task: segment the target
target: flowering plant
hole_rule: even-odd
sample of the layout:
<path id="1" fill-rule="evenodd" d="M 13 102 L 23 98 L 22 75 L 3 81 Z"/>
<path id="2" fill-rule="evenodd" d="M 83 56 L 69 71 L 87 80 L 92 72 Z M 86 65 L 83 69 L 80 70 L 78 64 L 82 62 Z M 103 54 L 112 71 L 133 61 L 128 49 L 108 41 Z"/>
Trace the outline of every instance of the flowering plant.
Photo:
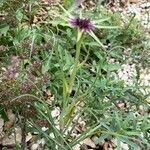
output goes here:
<path id="1" fill-rule="evenodd" d="M 76 77 L 77 72 L 78 70 L 82 65 L 79 60 L 80 56 L 80 52 L 82 43 L 85 35 L 89 35 L 97 42 L 101 49 L 106 50 L 106 47 L 100 42 L 99 38 L 95 35 L 94 31 L 96 28 L 99 29 L 105 28 L 106 29 L 119 28 L 116 26 L 106 26 L 98 25 L 101 23 L 110 19 L 111 18 L 107 18 L 94 21 L 88 17 L 82 17 L 82 16 L 81 12 L 79 16 L 75 16 L 71 14 L 68 9 L 68 11 L 61 5 L 58 6 L 66 13 L 62 13 L 65 15 L 57 15 L 59 16 L 55 19 L 49 22 L 51 24 L 54 26 L 60 26 L 72 28 L 76 28 L 77 35 L 76 40 L 76 48 L 75 61 L 72 69 L 71 70 L 69 82 L 67 81 L 69 80 L 65 79 L 64 78 L 65 82 L 63 94 L 64 100 L 63 104 L 64 104 L 63 108 L 65 108 L 62 110 L 60 124 L 62 130 L 69 121 L 69 119 L 68 115 L 72 114 L 75 106 L 78 102 L 78 99 L 76 102 L 72 102 L 70 105 L 68 99 L 71 94 L 72 93 Z M 88 90 L 82 95 L 86 95 L 86 92 L 87 94 L 89 90 Z"/>

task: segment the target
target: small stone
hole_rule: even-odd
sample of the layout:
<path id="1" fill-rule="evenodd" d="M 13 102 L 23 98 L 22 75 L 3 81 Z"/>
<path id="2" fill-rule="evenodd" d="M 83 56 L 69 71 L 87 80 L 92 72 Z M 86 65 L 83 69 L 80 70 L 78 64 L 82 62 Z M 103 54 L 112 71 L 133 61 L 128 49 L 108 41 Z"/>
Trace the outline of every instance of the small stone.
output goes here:
<path id="1" fill-rule="evenodd" d="M 139 107 L 139 113 L 143 115 L 145 112 L 144 107 L 145 106 L 141 105 Z"/>
<path id="2" fill-rule="evenodd" d="M 124 150 L 129 150 L 129 146 L 126 144 L 122 142 L 121 143 L 121 149 Z"/>
<path id="3" fill-rule="evenodd" d="M 96 146 L 94 142 L 89 138 L 87 138 L 83 140 L 83 144 L 84 144 L 91 147 L 91 148 L 95 148 Z"/>
<path id="4" fill-rule="evenodd" d="M 146 99 L 147 103 L 149 103 L 150 105 L 150 97 L 149 97 Z"/>
<path id="5" fill-rule="evenodd" d="M 35 143 L 31 146 L 31 150 L 38 150 L 39 144 Z"/>
<path id="6" fill-rule="evenodd" d="M 46 127 L 42 127 L 42 131 L 45 131 L 49 129 Z"/>
<path id="7" fill-rule="evenodd" d="M 17 141 L 17 143 L 21 143 L 22 136 L 20 135 L 22 135 L 21 128 L 20 127 L 16 127 L 15 130 L 15 136 L 13 132 L 9 137 L 4 137 L 2 141 L 2 145 L 5 146 L 15 146 Z"/>
<path id="8" fill-rule="evenodd" d="M 48 135 L 52 138 L 56 138 L 55 137 L 53 133 L 51 133 Z"/>
<path id="9" fill-rule="evenodd" d="M 60 109 L 61 108 L 57 107 L 51 112 L 52 117 L 54 118 L 59 116 L 60 114 Z"/>
<path id="10" fill-rule="evenodd" d="M 43 147 L 45 144 L 46 143 L 44 138 L 43 138 L 39 140 L 38 141 L 37 143 L 42 145 Z"/>
<path id="11" fill-rule="evenodd" d="M 32 134 L 30 133 L 28 133 L 26 137 L 26 142 L 30 141 L 32 138 Z"/>

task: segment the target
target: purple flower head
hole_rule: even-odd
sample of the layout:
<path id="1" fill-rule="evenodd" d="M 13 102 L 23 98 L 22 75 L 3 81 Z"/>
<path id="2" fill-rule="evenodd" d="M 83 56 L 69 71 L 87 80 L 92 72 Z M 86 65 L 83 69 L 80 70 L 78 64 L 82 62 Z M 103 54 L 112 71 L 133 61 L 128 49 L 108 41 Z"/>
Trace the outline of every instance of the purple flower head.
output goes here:
<path id="1" fill-rule="evenodd" d="M 73 18 L 69 20 L 69 23 L 74 27 L 78 27 L 79 28 L 81 32 L 89 32 L 93 30 L 94 30 L 95 26 L 94 28 L 94 25 L 89 18 L 82 19 L 80 18 Z"/>

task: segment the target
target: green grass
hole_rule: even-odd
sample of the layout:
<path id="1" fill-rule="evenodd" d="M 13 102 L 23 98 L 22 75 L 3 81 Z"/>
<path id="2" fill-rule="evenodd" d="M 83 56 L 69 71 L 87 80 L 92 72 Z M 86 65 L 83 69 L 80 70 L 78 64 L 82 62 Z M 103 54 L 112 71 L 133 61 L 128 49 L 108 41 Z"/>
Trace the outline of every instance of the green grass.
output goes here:
<path id="1" fill-rule="evenodd" d="M 121 25 L 121 17 L 118 13 L 113 14 L 109 12 L 104 8 L 99 9 L 99 7 L 93 12 L 75 11 L 70 9 L 71 3 L 65 1 L 64 6 L 59 5 L 49 10 L 46 19 L 41 19 L 34 23 L 34 19 L 40 17 L 37 12 L 47 7 L 41 3 L 35 4 L 32 0 L 27 3 L 23 1 L 12 1 L 8 0 L 5 2 L 1 2 L 3 10 L 0 11 L 1 15 L 5 18 L 0 25 L 0 43 L 1 47 L 0 54 L 0 111 L 1 117 L 7 120 L 6 109 L 12 109 L 15 113 L 24 117 L 26 121 L 25 132 L 37 133 L 37 138 L 45 137 L 46 143 L 43 149 L 60 149 L 68 150 L 88 137 L 97 136 L 96 144 L 105 139 L 117 139 L 117 149 L 119 149 L 121 141 L 127 143 L 130 149 L 150 149 L 148 130 L 150 129 L 148 114 L 149 106 L 145 100 L 148 96 L 140 92 L 140 88 L 138 84 L 138 76 L 134 86 L 125 86 L 123 81 L 115 78 L 111 75 L 118 71 L 122 64 L 126 63 L 129 59 L 138 66 L 139 62 L 144 68 L 149 67 L 148 46 L 141 41 L 148 41 L 148 40 L 138 22 L 134 18 L 130 18 L 128 23 Z M 90 17 L 92 21 L 99 23 L 93 33 L 85 33 L 77 42 L 77 34 L 81 34 L 75 28 L 71 28 L 68 23 L 69 15 L 74 15 L 78 16 L 82 14 L 83 17 Z M 79 136 L 74 139 L 70 134 L 69 128 L 75 129 L 74 117 L 82 117 L 86 124 L 86 130 L 81 132 Z M 61 112 L 59 120 L 57 124 L 59 128 L 56 128 L 56 118 L 52 117 L 51 112 L 56 106 L 60 107 Z M 35 121 L 40 120 L 47 123 L 48 131 L 42 131 L 41 127 Z M 127 110 L 116 107 L 117 101 L 122 101 L 128 105 Z M 47 102 L 47 98 L 45 95 L 48 89 L 54 98 L 50 105 Z M 139 116 L 133 114 L 138 111 L 140 105 L 144 105 L 145 113 Z M 12 56 L 18 56 L 19 66 L 15 63 L 13 64 Z M 110 63 L 106 60 L 113 58 L 120 63 Z M 128 47 L 132 50 L 125 56 L 124 52 Z M 9 67 L 17 69 L 15 73 L 9 72 Z M 8 75 L 16 73 L 17 76 L 9 78 Z M 107 43 L 111 43 L 109 47 L 104 47 Z M 53 132 L 54 138 L 48 135 Z M 8 11 L 8 4 L 12 9 Z M 32 109 L 27 108 L 29 104 Z M 30 115 L 32 111 L 33 115 Z"/>

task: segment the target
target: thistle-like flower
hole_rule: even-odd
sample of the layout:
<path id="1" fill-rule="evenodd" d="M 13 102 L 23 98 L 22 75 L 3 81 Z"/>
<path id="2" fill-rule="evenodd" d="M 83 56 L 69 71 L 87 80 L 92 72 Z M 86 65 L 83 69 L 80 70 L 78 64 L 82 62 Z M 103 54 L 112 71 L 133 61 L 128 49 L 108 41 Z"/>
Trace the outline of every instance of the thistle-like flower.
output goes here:
<path id="1" fill-rule="evenodd" d="M 83 18 L 85 19 L 77 18 L 71 18 L 69 21 L 69 22 L 71 25 L 71 26 L 79 28 L 81 32 L 92 32 L 90 31 L 94 30 L 95 26 L 94 25 L 89 18 Z"/>

